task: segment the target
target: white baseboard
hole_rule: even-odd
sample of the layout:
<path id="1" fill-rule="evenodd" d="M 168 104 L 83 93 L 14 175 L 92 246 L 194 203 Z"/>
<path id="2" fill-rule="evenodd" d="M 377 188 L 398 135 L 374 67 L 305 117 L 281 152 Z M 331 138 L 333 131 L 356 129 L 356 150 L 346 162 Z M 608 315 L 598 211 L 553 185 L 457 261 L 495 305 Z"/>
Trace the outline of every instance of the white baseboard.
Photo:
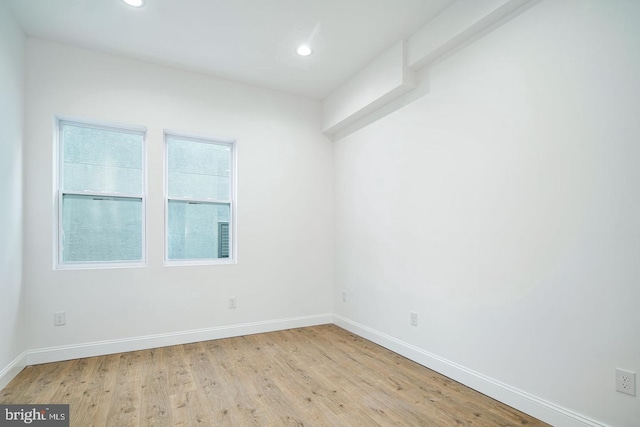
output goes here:
<path id="1" fill-rule="evenodd" d="M 606 425 L 561 407 L 469 369 L 368 327 L 341 316 L 333 314 L 333 323 L 351 332 L 378 344 L 403 356 L 484 394 L 543 421 L 557 427 L 606 427 Z"/>
<path id="2" fill-rule="evenodd" d="M 23 352 L 10 363 L 0 371 L 0 390 L 7 386 L 12 379 L 27 365 L 26 360 L 26 352 Z"/>
<path id="3" fill-rule="evenodd" d="M 267 332 L 332 323 L 332 314 L 320 314 L 316 315 L 263 321 L 177 332 L 94 342 L 29 350 L 25 352 L 26 365 L 32 365 L 88 357 L 183 344 Z"/>

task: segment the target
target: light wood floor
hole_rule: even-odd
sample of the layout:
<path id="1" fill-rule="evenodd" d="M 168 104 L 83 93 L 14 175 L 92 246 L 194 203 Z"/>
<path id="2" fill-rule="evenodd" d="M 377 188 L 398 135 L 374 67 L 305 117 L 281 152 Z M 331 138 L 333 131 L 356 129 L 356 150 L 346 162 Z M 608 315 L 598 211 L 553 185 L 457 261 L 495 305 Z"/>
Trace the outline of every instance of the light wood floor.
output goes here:
<path id="1" fill-rule="evenodd" d="M 325 426 L 542 426 L 547 425 L 334 325 L 319 326 L 60 362 L 26 367 L 0 394 L 0 403 L 70 404 L 71 425 L 80 427 L 95 426 Z"/>

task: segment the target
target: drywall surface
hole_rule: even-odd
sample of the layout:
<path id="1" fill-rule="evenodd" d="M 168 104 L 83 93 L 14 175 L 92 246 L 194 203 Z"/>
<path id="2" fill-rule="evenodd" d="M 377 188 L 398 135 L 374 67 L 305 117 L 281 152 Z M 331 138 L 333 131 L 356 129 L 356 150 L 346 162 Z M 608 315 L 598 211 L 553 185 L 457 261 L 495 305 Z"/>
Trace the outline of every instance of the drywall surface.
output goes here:
<path id="1" fill-rule="evenodd" d="M 4 3 L 0 3 L 0 94 L 0 126 L 2 133 L 0 140 L 0 218 L 2 225 L 0 232 L 0 373 L 19 357 L 24 350 L 23 340 L 22 293 L 22 157 L 23 135 L 23 112 L 24 36 Z"/>
<path id="2" fill-rule="evenodd" d="M 320 106 L 318 102 L 152 64 L 33 39 L 27 39 L 25 182 L 26 259 L 25 279 L 28 290 L 29 349 L 35 349 L 173 333 L 330 313 L 332 286 L 332 145 L 320 132 Z M 147 127 L 147 267 L 70 271 L 53 269 L 55 232 L 54 115 L 142 126 Z M 229 265 L 189 266 L 163 266 L 164 223 L 163 180 L 164 172 L 163 129 L 205 136 L 217 136 L 237 139 L 238 263 Z M 53 312 L 66 311 L 67 326 L 53 326 Z M 229 297 L 236 297 L 237 309 L 228 309 Z"/>
<path id="3" fill-rule="evenodd" d="M 592 420 L 616 426 L 634 426 L 640 418 L 640 399 L 615 392 L 614 369 L 619 367 L 640 373 L 640 309 L 640 119 L 640 3 L 628 1 L 544 1 L 462 50 L 438 63 L 430 72 L 430 94 L 335 143 L 334 157 L 336 202 L 336 253 L 335 314 L 395 339 Z M 410 326 L 411 311 L 418 313 L 418 327 Z"/>

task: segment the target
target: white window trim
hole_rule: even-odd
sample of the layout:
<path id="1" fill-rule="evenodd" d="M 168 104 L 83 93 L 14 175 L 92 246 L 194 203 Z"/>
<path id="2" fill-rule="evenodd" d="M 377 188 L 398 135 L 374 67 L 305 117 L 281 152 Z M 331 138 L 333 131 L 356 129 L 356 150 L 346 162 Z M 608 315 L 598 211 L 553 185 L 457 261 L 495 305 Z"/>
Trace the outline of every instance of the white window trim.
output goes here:
<path id="1" fill-rule="evenodd" d="M 148 246 L 146 225 L 147 183 L 147 127 L 93 120 L 75 117 L 56 115 L 54 119 L 54 147 L 55 151 L 54 160 L 54 209 L 55 214 L 54 237 L 53 266 L 54 270 L 106 269 L 113 268 L 134 268 L 147 266 L 147 246 Z M 63 157 L 61 153 L 63 141 L 61 136 L 63 124 L 71 124 L 76 126 L 117 131 L 142 135 L 142 162 L 143 186 L 141 195 L 132 195 L 117 193 L 85 192 L 64 192 L 64 194 L 90 196 L 109 198 L 136 198 L 142 200 L 142 260 L 131 261 L 73 262 L 63 263 L 61 258 L 63 249 L 62 204 L 63 192 L 61 187 L 64 177 Z"/>
<path id="2" fill-rule="evenodd" d="M 237 147 L 238 145 L 236 139 L 214 136 L 207 136 L 164 129 L 164 144 L 164 266 L 171 266 L 221 265 L 237 263 Z M 230 177 L 231 181 L 230 186 L 230 200 L 200 199 L 176 197 L 169 197 L 168 190 L 168 137 L 179 138 L 183 140 L 222 145 L 229 145 L 231 148 Z M 168 208 L 169 200 L 184 201 L 190 201 L 198 203 L 208 203 L 213 204 L 218 203 L 229 204 L 230 208 L 230 229 L 231 237 L 229 241 L 230 246 L 228 258 L 194 259 L 189 259 L 171 260 L 168 255 L 169 245 L 168 239 L 169 235 L 168 230 Z"/>

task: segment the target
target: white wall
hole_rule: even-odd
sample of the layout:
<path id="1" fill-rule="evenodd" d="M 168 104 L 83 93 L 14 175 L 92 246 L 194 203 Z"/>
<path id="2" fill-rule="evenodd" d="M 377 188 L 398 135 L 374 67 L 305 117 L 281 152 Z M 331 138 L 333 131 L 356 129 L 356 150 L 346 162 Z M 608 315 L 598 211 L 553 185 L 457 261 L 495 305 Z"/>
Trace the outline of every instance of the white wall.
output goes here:
<path id="1" fill-rule="evenodd" d="M 0 2 L 0 94 L 0 128 L 2 132 L 0 139 L 0 220 L 1 225 L 0 230 L 0 389 L 12 375 L 13 367 L 24 350 L 22 300 L 23 296 L 22 279 L 22 159 L 23 133 L 23 110 L 24 38 L 21 30 L 13 19 L 5 3 Z"/>
<path id="2" fill-rule="evenodd" d="M 640 418 L 639 398 L 615 392 L 614 369 L 619 367 L 640 373 L 640 131 L 640 3 L 632 1 L 567 0 L 542 2 L 475 43 L 438 63 L 429 74 L 431 94 L 335 143 L 336 251 L 335 313 L 347 323 L 402 342 L 447 361 L 594 420 L 617 426 L 635 426 Z M 419 327 L 409 326 L 409 311 L 419 313 Z M 341 290 L 347 290 L 347 302 L 341 302 Z"/>
<path id="3" fill-rule="evenodd" d="M 318 102 L 147 63 L 32 39 L 27 40 L 25 180 L 25 280 L 28 291 L 28 348 L 33 349 L 228 326 L 311 316 L 311 322 L 330 319 L 332 286 L 332 144 L 320 134 L 320 106 Z M 53 269 L 54 210 L 53 131 L 54 115 L 64 115 L 148 127 L 148 203 L 147 207 L 148 267 L 141 268 L 63 271 Z M 163 133 L 163 129 L 238 139 L 238 263 L 234 265 L 163 267 Z M 53 327 L 53 312 L 66 311 L 67 326 Z M 237 309 L 227 309 L 227 298 L 237 297 Z"/>

